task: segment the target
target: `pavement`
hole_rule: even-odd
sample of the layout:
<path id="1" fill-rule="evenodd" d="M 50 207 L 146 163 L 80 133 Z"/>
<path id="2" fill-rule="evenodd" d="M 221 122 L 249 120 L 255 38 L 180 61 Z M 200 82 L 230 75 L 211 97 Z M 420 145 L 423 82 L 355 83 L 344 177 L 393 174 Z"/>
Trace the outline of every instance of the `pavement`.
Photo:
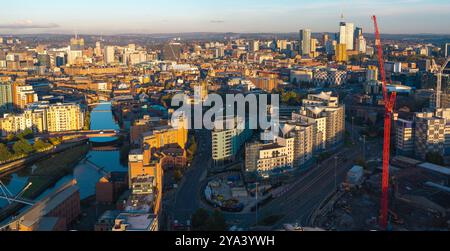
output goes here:
<path id="1" fill-rule="evenodd" d="M 247 228 L 255 225 L 256 222 L 263 219 L 268 216 L 275 215 L 283 216 L 278 222 L 270 227 L 274 229 L 280 229 L 284 223 L 297 223 L 303 226 L 308 226 L 312 215 L 328 198 L 336 192 L 337 185 L 343 182 L 349 169 L 354 165 L 355 160 L 362 156 L 364 144 L 366 148 L 366 159 L 377 157 L 381 157 L 381 149 L 382 145 L 379 141 L 365 142 L 361 139 L 356 139 L 363 128 L 353 125 L 355 144 L 348 147 L 344 147 L 339 151 L 326 160 L 299 176 L 290 191 L 272 200 L 267 204 L 259 209 L 257 214 L 254 212 L 231 213 L 223 212 L 226 220 L 237 226 Z M 183 180 L 175 193 L 172 201 L 168 203 L 167 209 L 170 221 L 176 220 L 181 223 L 186 223 L 197 209 L 205 206 L 201 199 L 202 193 L 201 189 L 207 174 L 208 168 L 212 165 L 211 152 L 210 132 L 206 130 L 200 130 L 195 132 L 198 144 L 198 150 L 191 165 L 190 170 L 186 172 Z M 347 121 L 347 128 L 352 128 Z"/>

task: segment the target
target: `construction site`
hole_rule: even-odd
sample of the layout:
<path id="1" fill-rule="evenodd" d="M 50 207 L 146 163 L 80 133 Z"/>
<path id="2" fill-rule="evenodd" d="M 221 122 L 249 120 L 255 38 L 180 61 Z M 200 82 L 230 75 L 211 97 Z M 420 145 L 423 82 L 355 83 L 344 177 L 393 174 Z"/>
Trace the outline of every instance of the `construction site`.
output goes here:
<path id="1" fill-rule="evenodd" d="M 404 157 L 395 157 L 390 168 L 391 177 L 390 182 L 390 188 L 388 196 L 389 206 L 386 230 L 399 231 L 421 231 L 425 230 L 446 231 L 450 229 L 450 195 L 448 187 L 448 183 L 450 176 L 450 169 L 448 168 Z M 371 170 L 365 170 L 356 185 L 348 174 L 347 182 L 341 184 L 339 192 L 322 207 L 322 214 L 315 219 L 314 225 L 323 229 L 341 231 L 361 231 L 384 230 L 379 224 L 379 196 L 381 192 L 381 173 L 378 167 Z"/>
<path id="2" fill-rule="evenodd" d="M 397 115 L 395 111 L 396 91 L 389 92 L 387 88 L 387 81 L 384 67 L 383 50 L 376 16 L 373 16 L 378 60 L 382 84 L 382 91 L 385 111 L 384 124 L 382 166 L 365 167 L 355 166 L 349 171 L 346 181 L 340 187 L 339 191 L 321 207 L 313 220 L 313 225 L 324 229 L 341 231 L 372 230 L 418 231 L 423 230 L 450 230 L 450 224 L 450 189 L 449 184 L 450 168 L 402 156 L 391 159 L 391 141 L 392 121 L 396 120 Z M 442 76 L 449 59 L 439 69 L 433 62 L 434 68 L 433 72 L 437 75 L 437 79 L 434 111 L 437 115 L 441 110 L 441 96 Z"/>

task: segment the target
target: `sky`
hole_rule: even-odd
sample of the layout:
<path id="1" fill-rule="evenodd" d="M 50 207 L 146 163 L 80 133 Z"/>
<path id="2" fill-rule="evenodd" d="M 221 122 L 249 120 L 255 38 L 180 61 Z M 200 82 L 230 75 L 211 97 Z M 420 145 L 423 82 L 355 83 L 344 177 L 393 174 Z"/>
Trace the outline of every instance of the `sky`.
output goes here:
<path id="1" fill-rule="evenodd" d="M 67 34 L 101 34 L 148 33 L 211 32 L 230 32 L 245 33 L 268 32 L 273 33 L 295 32 L 303 28 L 308 28 L 315 32 L 337 32 L 342 13 L 345 21 L 355 23 L 355 26 L 362 27 L 365 32 L 373 32 L 371 15 L 376 14 L 379 20 L 380 28 L 383 33 L 402 34 L 434 33 L 439 34 L 450 34 L 450 0 L 281 0 L 58 0 L 8 0 L 1 3 L 0 14 L 0 34 L 62 33 Z"/>

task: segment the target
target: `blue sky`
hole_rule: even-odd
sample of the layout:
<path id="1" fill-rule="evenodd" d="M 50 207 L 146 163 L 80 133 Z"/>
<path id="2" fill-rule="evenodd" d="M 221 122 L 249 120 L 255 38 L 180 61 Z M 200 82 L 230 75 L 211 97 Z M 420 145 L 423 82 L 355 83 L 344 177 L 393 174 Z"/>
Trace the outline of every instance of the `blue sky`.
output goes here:
<path id="1" fill-rule="evenodd" d="M 0 33 L 75 33 L 105 34 L 128 33 L 159 33 L 182 32 L 295 32 L 302 28 L 309 28 L 316 32 L 337 32 L 341 14 L 343 13 L 346 21 L 352 22 L 369 32 L 373 30 L 370 16 L 374 13 L 378 16 L 382 32 L 387 33 L 439 33 L 450 34 L 450 1 L 446 0 L 302 0 L 123 0 L 33 0 L 15 0 L 2 2 L 0 9 Z"/>

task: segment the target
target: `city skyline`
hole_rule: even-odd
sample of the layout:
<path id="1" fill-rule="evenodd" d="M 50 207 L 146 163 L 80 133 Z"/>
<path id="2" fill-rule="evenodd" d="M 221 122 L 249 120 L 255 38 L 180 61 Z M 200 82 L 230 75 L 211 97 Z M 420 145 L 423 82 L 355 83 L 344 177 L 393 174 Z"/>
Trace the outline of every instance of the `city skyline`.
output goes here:
<path id="1" fill-rule="evenodd" d="M 321 0 L 313 2 L 288 0 L 274 1 L 265 0 L 259 1 L 251 0 L 241 1 L 231 0 L 224 3 L 215 1 L 197 0 L 180 1 L 176 0 L 143 2 L 136 0 L 129 1 L 125 4 L 121 1 L 113 0 L 106 3 L 102 1 L 89 2 L 84 0 L 60 3 L 55 7 L 54 2 L 46 0 L 40 2 L 23 0 L 4 3 L 0 12 L 0 34 L 36 34 L 41 33 L 64 34 L 101 34 L 108 35 L 128 33 L 149 33 L 229 32 L 244 33 L 279 33 L 296 32 L 300 29 L 307 28 L 315 32 L 337 32 L 339 28 L 338 24 L 343 14 L 345 20 L 363 28 L 365 32 L 372 32 L 371 15 L 376 14 L 380 17 L 380 24 L 384 27 L 383 32 L 393 34 L 419 34 L 423 33 L 442 34 L 450 34 L 450 27 L 446 24 L 450 23 L 450 3 L 440 0 L 426 1 L 422 0 L 370 1 L 337 1 Z"/>

